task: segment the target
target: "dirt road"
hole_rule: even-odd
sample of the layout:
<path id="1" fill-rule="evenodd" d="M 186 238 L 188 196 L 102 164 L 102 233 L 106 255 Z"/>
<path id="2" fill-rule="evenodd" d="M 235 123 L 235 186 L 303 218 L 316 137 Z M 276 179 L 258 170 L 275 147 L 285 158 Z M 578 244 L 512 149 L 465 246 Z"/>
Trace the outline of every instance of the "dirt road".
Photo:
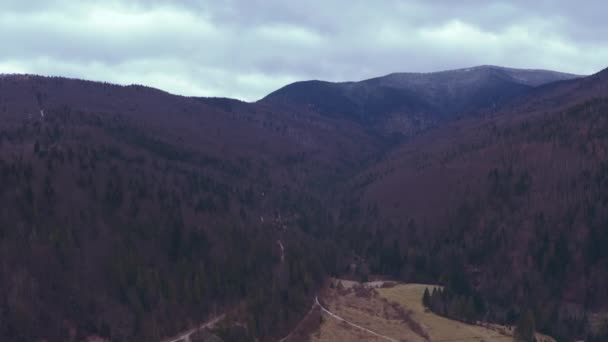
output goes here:
<path id="1" fill-rule="evenodd" d="M 166 340 L 166 342 L 190 342 L 190 336 L 194 333 L 200 330 L 212 328 L 226 316 L 223 314 L 213 318 L 202 324 L 198 328 L 194 328 L 182 333 L 176 337 Z"/>
<path id="2" fill-rule="evenodd" d="M 326 308 L 319 302 L 318 297 L 315 297 L 315 303 L 320 307 L 322 311 L 334 318 L 343 322 L 351 326 L 381 338 L 394 342 L 399 342 L 398 340 L 378 333 L 366 328 L 354 323 L 350 322 L 343 318 L 333 313 Z"/>

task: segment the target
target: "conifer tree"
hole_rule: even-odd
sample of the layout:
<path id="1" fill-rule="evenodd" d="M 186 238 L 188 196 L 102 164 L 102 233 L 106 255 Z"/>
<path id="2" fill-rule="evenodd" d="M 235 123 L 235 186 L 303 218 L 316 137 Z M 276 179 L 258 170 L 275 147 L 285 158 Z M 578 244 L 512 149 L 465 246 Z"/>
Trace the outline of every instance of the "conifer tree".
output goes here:
<path id="1" fill-rule="evenodd" d="M 527 308 L 521 315 L 515 329 L 514 337 L 514 341 L 519 342 L 535 342 L 536 340 L 534 335 L 535 329 L 535 325 L 533 313 Z"/>
<path id="2" fill-rule="evenodd" d="M 431 299 L 430 296 L 428 289 L 429 288 L 425 288 L 423 296 L 423 305 L 428 308 L 430 308 Z"/>

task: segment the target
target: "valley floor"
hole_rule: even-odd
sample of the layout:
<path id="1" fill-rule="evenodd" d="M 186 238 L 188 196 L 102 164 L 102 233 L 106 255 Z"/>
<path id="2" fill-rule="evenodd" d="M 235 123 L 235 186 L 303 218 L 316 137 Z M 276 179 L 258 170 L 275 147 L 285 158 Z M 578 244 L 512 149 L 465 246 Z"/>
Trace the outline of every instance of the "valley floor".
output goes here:
<path id="1" fill-rule="evenodd" d="M 309 316 L 316 314 L 315 318 L 316 328 L 303 332 L 295 332 L 286 341 L 301 341 L 308 340 L 317 342 L 330 341 L 411 341 L 498 342 L 509 342 L 513 340 L 511 328 L 492 324 L 471 325 L 439 316 L 427 310 L 422 304 L 422 298 L 425 288 L 432 289 L 433 285 L 415 284 L 402 284 L 390 282 L 380 282 L 360 283 L 336 279 L 331 281 L 332 285 L 319 296 Z M 552 338 L 538 334 L 537 341 L 554 342 Z M 310 321 L 305 326 L 311 327 Z"/>

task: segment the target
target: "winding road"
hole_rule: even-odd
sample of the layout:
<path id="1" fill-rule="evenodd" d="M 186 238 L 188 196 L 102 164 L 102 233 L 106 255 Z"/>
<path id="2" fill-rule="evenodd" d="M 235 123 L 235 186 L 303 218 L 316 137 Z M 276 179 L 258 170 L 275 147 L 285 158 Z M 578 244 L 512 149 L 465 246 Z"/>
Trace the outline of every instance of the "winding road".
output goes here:
<path id="1" fill-rule="evenodd" d="M 333 313 L 326 308 L 319 302 L 318 297 L 315 297 L 315 303 L 320 307 L 322 311 L 326 313 L 332 317 L 345 323 L 351 326 L 381 338 L 394 342 L 399 342 L 399 340 L 383 335 L 366 328 L 359 325 L 351 322 Z"/>
<path id="2" fill-rule="evenodd" d="M 315 300 L 312 307 L 308 313 L 305 317 L 309 315 L 313 310 L 317 306 L 325 313 L 333 318 L 343 322 L 349 325 L 365 332 L 381 338 L 393 342 L 399 342 L 399 340 L 381 334 L 361 326 L 355 323 L 353 323 L 345 319 L 330 311 L 321 304 L 318 299 L 318 296 L 315 296 Z M 280 342 L 284 342 L 288 340 L 292 333 L 283 338 L 278 341 Z"/>

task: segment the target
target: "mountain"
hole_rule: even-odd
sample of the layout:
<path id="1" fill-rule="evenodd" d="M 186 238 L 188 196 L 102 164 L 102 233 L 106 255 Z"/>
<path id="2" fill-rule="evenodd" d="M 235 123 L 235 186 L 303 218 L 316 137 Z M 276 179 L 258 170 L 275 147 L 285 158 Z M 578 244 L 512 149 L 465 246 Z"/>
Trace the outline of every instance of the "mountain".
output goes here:
<path id="1" fill-rule="evenodd" d="M 55 77 L 10 74 L 0 78 L 0 341 L 66 341 L 98 336 L 114 341 L 157 341 L 218 317 L 224 317 L 215 333 L 228 340 L 278 341 L 299 323 L 329 276 L 363 279 L 378 277 L 443 285 L 455 300 L 436 304 L 450 317 L 513 324 L 524 311 L 531 311 L 540 330 L 565 340 L 589 337 L 608 310 L 608 257 L 604 247 L 608 242 L 607 153 L 608 71 L 585 77 L 556 73 L 487 66 L 428 74 L 397 74 L 355 83 L 302 82 L 290 85 L 253 104 L 225 98 L 181 97 L 143 86 L 124 86 Z M 392 132 L 412 133 L 408 139 L 393 139 Z"/>
<path id="2" fill-rule="evenodd" d="M 373 272 L 392 273 L 396 277 L 421 281 L 442 278 L 462 295 L 480 293 L 485 302 L 485 318 L 508 323 L 521 307 L 530 307 L 535 314 L 537 327 L 562 340 L 570 340 L 585 335 L 585 325 L 606 313 L 608 306 L 608 257 L 605 247 L 608 243 L 608 190 L 607 185 L 608 131 L 608 69 L 590 77 L 542 86 L 525 98 L 490 116 L 456 121 L 414 138 L 390 152 L 382 161 L 373 165 L 353 180 L 350 192 L 361 198 L 361 208 L 372 208 L 369 220 L 386 220 L 388 227 L 379 241 L 366 240 L 386 249 L 387 255 L 368 255 Z M 363 245 L 360 250 L 371 249 L 370 245 Z"/>
<path id="3" fill-rule="evenodd" d="M 495 66 L 480 66 L 471 68 L 429 73 L 397 73 L 358 82 L 347 82 L 337 83 L 318 81 L 297 82 L 286 86 L 270 94 L 260 101 L 266 103 L 288 103 L 313 109 L 327 116 L 345 117 L 361 122 L 371 123 L 380 127 L 386 132 L 394 131 L 408 133 L 419 131 L 435 124 L 440 121 L 479 112 L 483 110 L 496 110 L 497 107 L 529 92 L 536 87 L 553 82 L 578 78 L 581 76 L 544 70 L 531 70 L 507 68 Z"/>
<path id="4" fill-rule="evenodd" d="M 252 335 L 269 338 L 293 325 L 327 272 L 333 272 L 337 248 L 310 237 L 322 237 L 332 224 L 333 197 L 326 186 L 378 152 L 384 143 L 349 121 L 328 119 L 310 111 L 277 112 L 271 107 L 218 99 L 185 98 L 142 86 L 122 86 L 69 79 L 19 75 L 0 78 L 0 260 L 0 340 L 17 341 L 85 339 L 88 335 L 98 335 L 116 341 L 159 340 L 206 318 L 216 310 L 224 310 L 239 322 L 247 322 Z M 289 251 L 283 258 L 277 240 Z"/>

